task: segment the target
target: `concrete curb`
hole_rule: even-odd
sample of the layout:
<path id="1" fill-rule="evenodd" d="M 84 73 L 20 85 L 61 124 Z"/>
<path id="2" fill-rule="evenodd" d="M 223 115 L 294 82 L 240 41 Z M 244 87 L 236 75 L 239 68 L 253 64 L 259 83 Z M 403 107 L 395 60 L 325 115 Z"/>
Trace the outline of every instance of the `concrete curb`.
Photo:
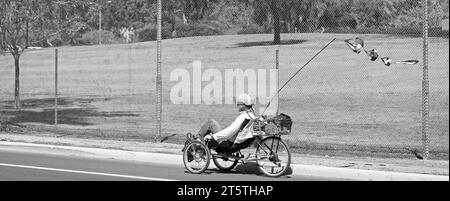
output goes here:
<path id="1" fill-rule="evenodd" d="M 309 176 L 324 177 L 342 179 L 366 181 L 449 181 L 449 176 L 407 173 L 370 170 L 329 167 L 310 165 L 306 165 L 292 164 L 293 175 L 302 176 Z M 65 146 L 47 145 L 16 142 L 0 142 L 0 145 L 14 147 L 21 147 L 21 150 L 27 150 L 26 147 L 69 150 L 78 151 L 77 153 L 81 155 L 86 155 L 92 157 L 113 159 L 143 162 L 149 162 L 162 164 L 179 165 L 183 166 L 181 155 L 154 153 L 140 152 L 92 148 Z M 215 166 L 212 162 L 210 166 Z"/>

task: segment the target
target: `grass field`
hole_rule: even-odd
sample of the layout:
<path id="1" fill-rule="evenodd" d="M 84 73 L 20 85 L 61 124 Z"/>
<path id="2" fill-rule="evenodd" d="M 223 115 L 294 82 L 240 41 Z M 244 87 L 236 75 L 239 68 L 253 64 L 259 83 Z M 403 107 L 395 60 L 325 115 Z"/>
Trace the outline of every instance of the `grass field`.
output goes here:
<path id="1" fill-rule="evenodd" d="M 280 111 L 288 114 L 294 119 L 293 134 L 285 138 L 293 148 L 306 152 L 326 150 L 336 153 L 342 151 L 353 151 L 357 153 L 408 153 L 407 149 L 421 149 L 421 101 L 422 65 L 394 65 L 387 67 L 379 61 L 371 62 L 365 56 L 352 53 L 342 41 L 355 36 L 350 34 L 286 34 L 281 36 L 285 44 L 277 46 L 269 45 L 273 35 L 252 35 L 201 37 L 167 40 L 163 41 L 163 132 L 168 142 L 183 143 L 185 132 L 195 132 L 206 119 L 213 118 L 225 125 L 231 123 L 237 111 L 234 105 L 172 105 L 169 99 L 170 88 L 178 82 L 170 82 L 169 77 L 173 69 L 184 68 L 191 72 L 192 61 L 202 61 L 203 69 L 214 68 L 223 72 L 225 68 L 254 69 L 274 68 L 276 48 L 280 50 L 280 79 L 283 83 L 329 41 L 336 36 L 337 40 L 295 78 L 280 95 Z M 14 74 L 13 60 L 10 55 L 0 57 L 0 114 L 9 121 L 26 125 L 32 130 L 54 132 L 66 135 L 133 140 L 151 140 L 155 133 L 155 114 L 156 42 L 147 43 L 70 47 L 59 47 L 60 127 L 55 130 L 51 125 L 53 121 L 52 101 L 54 82 L 54 48 L 26 52 L 21 59 L 21 91 L 24 107 L 22 112 L 13 111 Z M 430 91 L 430 140 L 433 156 L 448 159 L 449 141 L 449 38 L 429 38 L 429 67 Z M 422 59 L 422 39 L 385 35 L 358 35 L 365 40 L 367 47 L 377 49 L 382 56 L 390 56 L 394 59 Z"/>

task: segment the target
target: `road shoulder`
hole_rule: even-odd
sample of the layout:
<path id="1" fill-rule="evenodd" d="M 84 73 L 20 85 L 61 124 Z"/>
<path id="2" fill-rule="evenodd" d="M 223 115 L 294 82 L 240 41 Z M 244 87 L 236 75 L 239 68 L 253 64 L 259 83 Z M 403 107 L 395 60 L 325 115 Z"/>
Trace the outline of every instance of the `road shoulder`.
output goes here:
<path id="1" fill-rule="evenodd" d="M 180 158 L 182 145 L 163 143 L 140 142 L 93 139 L 88 139 L 64 137 L 59 137 L 50 134 L 37 136 L 33 135 L 10 134 L 0 133 L 0 144 L 15 143 L 24 143 L 21 145 L 51 145 L 58 148 L 75 150 L 80 154 L 84 154 L 88 156 L 93 154 L 98 156 L 121 159 L 131 159 L 166 163 L 172 161 L 175 165 L 182 161 Z M 402 180 L 409 180 L 409 174 L 418 174 L 447 176 L 448 181 L 449 169 L 449 161 L 425 161 L 414 159 L 391 159 L 350 157 L 329 157 L 297 154 L 293 154 L 292 161 L 294 165 L 294 172 L 303 172 L 303 174 L 318 175 L 323 175 L 336 174 L 339 169 L 342 177 L 354 177 L 355 172 L 366 175 L 368 170 L 377 173 L 385 172 L 383 176 L 373 177 L 368 177 L 363 180 L 374 180 L 372 178 L 376 180 L 392 180 L 392 175 L 389 173 L 404 173 Z M 166 160 L 167 157 L 171 157 L 171 160 Z M 360 174 L 358 178 L 363 178 Z M 69 154 L 74 154 L 74 151 Z"/>

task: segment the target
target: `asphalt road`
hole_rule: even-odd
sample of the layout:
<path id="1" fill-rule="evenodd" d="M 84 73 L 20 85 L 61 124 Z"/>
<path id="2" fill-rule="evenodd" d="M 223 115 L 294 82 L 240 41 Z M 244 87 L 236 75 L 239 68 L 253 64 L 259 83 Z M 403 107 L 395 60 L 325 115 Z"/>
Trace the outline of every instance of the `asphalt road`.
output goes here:
<path id="1" fill-rule="evenodd" d="M 305 181 L 336 180 L 332 178 L 309 177 L 292 175 L 285 176 L 278 178 L 271 178 L 265 177 L 259 174 L 257 168 L 253 164 L 238 165 L 235 170 L 228 172 L 222 172 L 217 169 L 211 167 L 203 174 L 198 175 L 188 173 L 183 166 L 164 164 L 157 164 L 144 162 L 126 161 L 114 159 L 104 159 L 65 155 L 61 155 L 42 153 L 31 153 L 20 151 L 0 150 L 0 181 L 138 181 L 142 180 L 157 181 L 169 181 L 173 180 L 178 181 L 268 181 L 276 180 L 281 181 Z"/>

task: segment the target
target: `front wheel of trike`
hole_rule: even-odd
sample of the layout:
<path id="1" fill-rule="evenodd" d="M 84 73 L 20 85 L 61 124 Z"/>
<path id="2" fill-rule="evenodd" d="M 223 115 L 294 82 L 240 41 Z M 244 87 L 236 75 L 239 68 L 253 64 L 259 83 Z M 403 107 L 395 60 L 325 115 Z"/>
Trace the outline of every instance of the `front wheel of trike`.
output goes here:
<path id="1" fill-rule="evenodd" d="M 290 151 L 287 145 L 278 137 L 269 137 L 262 140 L 257 147 L 256 152 L 256 156 L 258 165 L 263 174 L 269 177 L 279 177 L 285 174 L 290 166 L 291 160 L 291 156 Z"/>
<path id="2" fill-rule="evenodd" d="M 187 145 L 183 153 L 183 161 L 186 168 L 190 173 L 196 174 L 200 174 L 204 172 L 208 167 L 210 162 L 210 155 L 211 155 L 210 151 L 207 146 L 203 143 L 199 141 L 193 141 Z"/>

